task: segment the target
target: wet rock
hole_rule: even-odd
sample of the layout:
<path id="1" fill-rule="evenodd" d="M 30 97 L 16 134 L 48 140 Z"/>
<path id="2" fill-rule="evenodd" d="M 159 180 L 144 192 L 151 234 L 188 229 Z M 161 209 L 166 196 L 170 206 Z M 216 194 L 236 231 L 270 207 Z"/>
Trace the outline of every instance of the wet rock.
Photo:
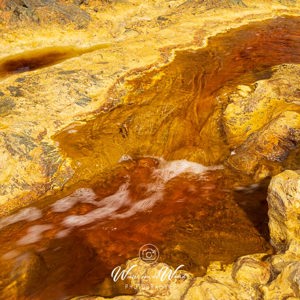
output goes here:
<path id="1" fill-rule="evenodd" d="M 283 113 L 269 123 L 261 130 L 250 135 L 243 145 L 234 150 L 236 154 L 228 159 L 228 163 L 235 168 L 244 170 L 248 173 L 255 175 L 257 179 L 261 179 L 272 174 L 272 167 L 267 171 L 264 167 L 264 161 L 275 162 L 282 162 L 287 158 L 291 151 L 296 148 L 300 141 L 300 114 L 292 111 L 288 111 Z"/>
<path id="2" fill-rule="evenodd" d="M 29 251 L 24 253 L 17 257 L 15 261 L 11 266 L 11 276 L 7 285 L 8 286 L 1 291 L 1 295 L 5 295 L 6 299 L 17 299 L 25 296 L 29 296 L 37 291 L 43 287 L 44 281 L 47 274 L 47 267 L 45 262 L 43 258 L 39 254 Z"/>
<path id="3" fill-rule="evenodd" d="M 300 260 L 300 253 L 299 251 L 295 253 L 289 251 L 288 249 L 285 253 L 277 254 L 274 255 L 269 258 L 268 260 L 270 263 L 272 267 L 272 271 L 273 275 L 277 275 L 282 272 L 285 267 L 290 264 L 296 262 Z"/>
<path id="4" fill-rule="evenodd" d="M 300 73 L 299 66 L 284 64 L 273 69 L 269 78 L 257 81 L 252 86 L 238 85 L 237 90 L 229 95 L 229 103 L 225 109 L 223 115 L 223 123 L 224 129 L 228 143 L 235 149 L 234 154 L 229 157 L 227 161 L 232 167 L 255 175 L 258 180 L 267 176 L 278 173 L 281 170 L 279 166 L 292 153 L 299 143 L 300 130 L 299 105 L 299 99 L 295 96 L 297 87 L 296 81 Z"/>
<path id="5" fill-rule="evenodd" d="M 208 283 L 210 288 L 206 290 L 205 294 L 202 296 L 203 300 L 207 298 L 204 297 L 211 297 L 214 295 L 219 295 L 225 293 L 229 298 L 227 299 L 237 299 L 242 300 L 255 299 L 259 299 L 261 294 L 256 285 L 251 286 L 251 283 L 244 284 L 243 282 L 239 283 L 232 276 L 234 273 L 233 268 L 236 266 L 232 264 L 226 265 L 222 264 L 219 262 L 212 262 L 208 268 L 206 274 L 203 278 L 204 281 Z M 255 254 L 247 257 L 248 259 L 259 260 L 263 255 Z M 193 292 L 197 295 L 197 288 L 195 288 Z M 201 293 L 201 287 L 199 291 Z M 229 293 L 228 288 L 230 291 Z"/>

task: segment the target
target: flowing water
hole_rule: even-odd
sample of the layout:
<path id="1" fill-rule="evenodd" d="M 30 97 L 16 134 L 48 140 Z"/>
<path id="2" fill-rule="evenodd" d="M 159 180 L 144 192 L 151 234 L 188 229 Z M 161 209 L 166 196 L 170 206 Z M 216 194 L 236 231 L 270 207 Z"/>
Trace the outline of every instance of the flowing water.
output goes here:
<path id="1" fill-rule="evenodd" d="M 83 294 L 98 294 L 110 296 L 128 291 L 109 280 L 113 268 L 138 255 L 141 246 L 150 242 L 158 247 L 160 252 L 160 260 L 175 266 L 184 264 L 186 270 L 202 276 L 209 261 L 220 260 L 227 264 L 242 255 L 250 253 L 271 251 L 266 230 L 267 220 L 265 202 L 265 192 L 256 186 L 233 188 L 232 183 L 222 166 L 208 167 L 183 160 L 166 162 L 162 159 L 150 158 L 122 161 L 108 178 L 87 183 L 81 183 L 75 190 L 64 195 L 43 199 L 34 206 L 24 208 L 12 215 L 2 219 L 0 223 L 1 232 L 0 241 L 2 245 L 0 252 L 2 269 L 8 269 L 1 279 L 4 284 L 11 280 L 7 274 L 11 274 L 15 280 L 23 280 L 22 273 L 31 272 L 37 275 L 29 275 L 28 283 L 20 289 L 23 293 L 20 299 L 64 299 L 68 297 Z M 249 220 L 242 206 L 250 202 L 256 212 L 257 220 Z"/>
<path id="2" fill-rule="evenodd" d="M 70 184 L 55 195 L 39 199 L 31 206 L 23 208 L 0 220 L 0 287 L 2 299 L 22 299 L 51 300 L 66 299 L 78 295 L 91 294 L 109 296 L 134 292 L 114 283 L 109 276 L 115 266 L 125 263 L 128 259 L 137 257 L 141 246 L 148 243 L 156 244 L 160 252 L 160 260 L 175 267 L 184 263 L 184 269 L 198 275 L 202 275 L 210 261 L 219 260 L 224 263 L 232 262 L 241 255 L 260 252 L 271 253 L 267 224 L 266 190 L 268 181 L 256 184 L 248 180 L 246 186 L 243 180 L 243 174 L 237 173 L 223 166 L 220 157 L 218 165 L 210 163 L 224 145 L 224 141 L 217 147 L 216 136 L 209 137 L 210 132 L 201 129 L 210 115 L 217 91 L 225 85 L 234 86 L 239 81 L 250 82 L 271 76 L 271 67 L 283 63 L 300 63 L 300 20 L 296 18 L 278 18 L 236 29 L 210 40 L 207 48 L 198 51 L 178 53 L 173 63 L 166 67 L 165 73 L 174 78 L 174 64 L 189 66 L 182 77 L 173 81 L 181 90 L 174 88 L 173 97 L 180 97 L 172 103 L 180 113 L 187 112 L 183 117 L 189 121 L 181 132 L 175 131 L 172 139 L 180 138 L 184 131 L 184 142 L 177 142 L 181 146 L 186 142 L 196 147 L 196 139 L 203 147 L 203 161 L 214 166 L 207 167 L 184 159 L 169 159 L 176 148 L 167 138 L 156 143 L 152 138 L 155 123 L 142 139 L 128 130 L 125 121 L 119 126 L 114 126 L 116 120 L 133 113 L 130 108 L 120 111 L 116 109 L 75 130 L 63 132 L 58 139 L 63 149 L 75 161 L 80 161 L 82 168 L 98 169 L 96 157 L 119 157 L 126 145 L 145 144 L 133 158 L 125 156 L 104 174 L 100 172 L 87 180 L 83 177 L 78 182 L 79 175 L 84 173 L 79 170 L 74 184 Z M 197 101 L 189 102 L 182 100 L 190 90 Z M 153 99 L 151 108 L 156 100 L 150 92 L 144 91 L 147 99 Z M 145 156 L 149 154 L 167 157 L 169 161 L 157 157 Z M 171 116 L 161 120 L 166 123 L 175 118 Z M 165 83 L 161 83 L 155 88 L 158 93 Z M 20 71 L 19 65 L 15 64 L 14 71 Z M 111 125 L 116 134 L 107 129 Z M 172 132 L 173 127 L 168 126 L 166 130 Z M 153 151 L 157 148 L 162 149 L 160 153 Z M 102 154 L 107 144 L 107 153 Z M 114 149 L 120 147 L 120 153 Z M 141 123 L 141 118 L 134 121 Z"/>

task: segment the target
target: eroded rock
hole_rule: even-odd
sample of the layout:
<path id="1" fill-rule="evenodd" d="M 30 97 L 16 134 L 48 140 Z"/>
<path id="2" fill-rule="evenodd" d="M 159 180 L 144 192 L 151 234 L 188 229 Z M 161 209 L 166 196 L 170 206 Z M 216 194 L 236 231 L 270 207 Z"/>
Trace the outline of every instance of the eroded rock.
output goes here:
<path id="1" fill-rule="evenodd" d="M 272 179 L 269 188 L 268 200 L 269 208 L 269 225 L 272 242 L 277 251 L 282 253 L 288 250 L 294 250 L 299 251 L 300 235 L 299 227 L 300 205 L 300 172 L 287 170 Z"/>
<path id="2" fill-rule="evenodd" d="M 279 299 L 291 299 L 288 297 L 299 299 L 300 295 L 300 261 L 288 264 L 272 283 L 268 286 L 262 288 L 264 295 L 264 299 L 268 300 Z"/>
<path id="3" fill-rule="evenodd" d="M 10 278 L 6 278 L 5 281 L 8 281 L 5 288 L 1 290 L 1 294 L 0 299 L 18 299 L 24 297 L 30 296 L 34 290 L 39 290 L 43 285 L 48 272 L 46 264 L 42 256 L 37 253 L 33 251 L 27 251 L 18 257 L 14 263 L 10 266 L 11 270 L 10 274 Z M 0 266 L 5 269 L 5 264 L 4 266 Z"/>
<path id="4" fill-rule="evenodd" d="M 230 102 L 224 111 L 223 118 L 223 125 L 228 143 L 234 147 L 234 153 L 226 160 L 230 165 L 239 170 L 252 174 L 258 179 L 278 173 L 283 168 L 279 167 L 296 148 L 299 143 L 300 135 L 299 99 L 296 95 L 297 86 L 296 82 L 299 75 L 299 66 L 295 65 L 283 65 L 276 68 L 271 78 L 258 81 L 253 85 L 253 89 L 243 87 L 243 94 L 246 88 L 248 93 L 241 97 L 240 92 L 242 87 L 238 86 L 238 92 L 234 93 L 229 96 Z"/>

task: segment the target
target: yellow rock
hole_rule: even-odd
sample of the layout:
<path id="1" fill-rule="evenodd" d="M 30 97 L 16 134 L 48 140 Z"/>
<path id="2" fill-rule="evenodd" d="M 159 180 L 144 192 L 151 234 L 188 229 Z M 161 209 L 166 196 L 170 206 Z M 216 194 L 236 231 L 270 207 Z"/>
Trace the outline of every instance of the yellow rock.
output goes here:
<path id="1" fill-rule="evenodd" d="M 260 284 L 262 285 L 268 283 L 271 275 L 270 264 L 261 261 L 261 260 L 250 257 L 243 257 L 238 259 L 234 266 L 232 275 L 235 280 L 241 284 L 248 285 L 255 285 Z"/>
<path id="2" fill-rule="evenodd" d="M 300 234 L 298 225 L 300 212 L 300 172 L 288 170 L 274 177 L 271 181 L 269 188 L 268 200 L 269 208 L 269 225 L 272 243 L 280 253 L 289 249 L 289 250 L 295 253 L 299 253 L 300 247 Z"/>
<path id="3" fill-rule="evenodd" d="M 289 297 L 299 299 L 300 294 L 299 283 L 298 284 L 300 262 L 295 262 L 287 265 L 284 269 L 270 285 L 262 288 L 263 294 L 264 299 L 268 300 L 279 299 L 289 299 Z"/>

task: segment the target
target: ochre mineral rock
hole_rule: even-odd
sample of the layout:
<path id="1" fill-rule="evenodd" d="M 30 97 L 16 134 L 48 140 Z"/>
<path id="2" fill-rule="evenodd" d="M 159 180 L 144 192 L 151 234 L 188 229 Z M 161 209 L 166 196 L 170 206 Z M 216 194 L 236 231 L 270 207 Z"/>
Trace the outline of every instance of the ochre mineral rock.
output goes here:
<path id="1" fill-rule="evenodd" d="M 280 163 L 284 162 L 288 155 L 294 150 L 295 154 L 294 161 L 299 163 L 300 160 L 295 151 L 300 139 L 300 111 L 297 79 L 300 75 L 300 70 L 298 65 L 283 65 L 273 70 L 273 74 L 270 79 L 259 80 L 250 88 L 243 87 L 244 93 L 241 98 L 241 87 L 238 86 L 236 91 L 229 95 L 229 103 L 224 111 L 223 118 L 224 129 L 228 143 L 234 148 L 234 153 L 228 158 L 227 162 L 234 167 L 249 173 L 256 173 L 257 178 L 267 176 L 276 173 L 280 168 Z"/>

